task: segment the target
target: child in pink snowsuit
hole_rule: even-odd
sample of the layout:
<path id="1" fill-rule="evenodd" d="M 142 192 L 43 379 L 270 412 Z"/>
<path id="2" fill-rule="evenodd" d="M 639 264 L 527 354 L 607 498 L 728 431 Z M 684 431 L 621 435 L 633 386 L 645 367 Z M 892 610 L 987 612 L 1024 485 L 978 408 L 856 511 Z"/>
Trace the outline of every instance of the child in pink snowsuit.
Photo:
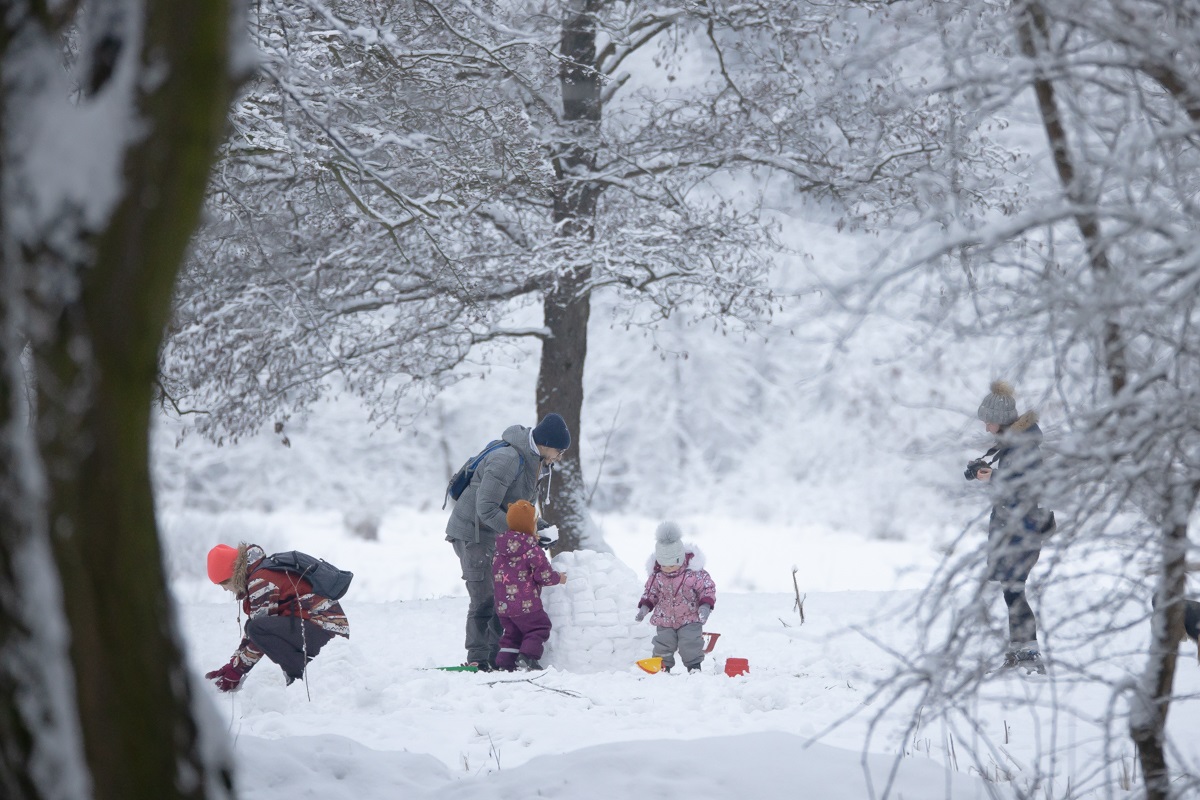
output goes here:
<path id="1" fill-rule="evenodd" d="M 510 671 L 519 666 L 527 669 L 542 670 L 539 662 L 551 629 L 551 622 L 542 605 L 540 595 L 542 587 L 565 583 L 567 574 L 553 570 L 545 554 L 538 545 L 535 507 L 524 499 L 513 502 L 508 508 L 506 519 L 509 530 L 497 537 L 493 568 L 495 608 L 503 629 L 496 658 L 496 668 Z"/>
<path id="2" fill-rule="evenodd" d="M 674 653 L 676 649 L 688 672 L 698 671 L 704 658 L 702 628 L 715 604 L 716 587 L 711 577 L 703 568 L 703 557 L 695 546 L 683 544 L 680 527 L 671 521 L 658 525 L 656 533 L 657 542 L 653 559 L 648 564 L 649 577 L 639 604 L 636 620 L 640 621 L 652 610 L 651 622 L 658 628 L 653 641 L 653 655 L 662 657 L 663 669 L 669 672 L 675 663 Z"/>

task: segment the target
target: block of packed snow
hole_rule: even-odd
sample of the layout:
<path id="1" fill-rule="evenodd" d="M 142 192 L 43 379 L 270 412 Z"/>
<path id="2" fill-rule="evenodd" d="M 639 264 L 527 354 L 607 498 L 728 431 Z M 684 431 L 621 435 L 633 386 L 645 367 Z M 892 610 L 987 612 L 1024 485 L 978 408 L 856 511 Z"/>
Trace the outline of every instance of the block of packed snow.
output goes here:
<path id="1" fill-rule="evenodd" d="M 597 600 L 604 600 L 611 599 L 615 601 L 622 600 L 620 588 L 615 586 L 607 585 L 598 586 L 595 593 Z"/>
<path id="2" fill-rule="evenodd" d="M 607 598 L 597 596 L 595 603 L 595 613 L 598 615 L 609 613 L 616 614 L 619 612 L 619 606 L 617 600 L 611 597 Z"/>
<path id="3" fill-rule="evenodd" d="M 570 610 L 570 617 L 575 620 L 585 616 L 594 616 L 596 611 L 595 606 L 595 601 L 590 596 L 571 599 L 566 605 Z"/>

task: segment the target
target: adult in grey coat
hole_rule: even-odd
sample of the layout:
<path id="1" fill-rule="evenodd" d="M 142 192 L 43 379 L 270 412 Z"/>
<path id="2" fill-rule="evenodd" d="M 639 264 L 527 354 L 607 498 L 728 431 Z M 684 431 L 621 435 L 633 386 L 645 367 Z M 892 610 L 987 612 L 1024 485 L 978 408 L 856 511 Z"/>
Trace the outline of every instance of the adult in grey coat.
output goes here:
<path id="1" fill-rule="evenodd" d="M 507 530 L 506 514 L 510 503 L 523 499 L 537 506 L 540 484 L 550 480 L 553 465 L 570 445 L 570 432 L 559 414 L 549 414 L 534 428 L 514 424 L 506 429 L 501 438 L 508 445 L 495 448 L 483 458 L 454 506 L 446 527 L 446 538 L 452 545 L 460 563 L 470 602 L 466 622 L 467 663 L 488 670 L 494 667 L 502 627 L 495 611 L 492 574 L 496 537 Z"/>
<path id="2" fill-rule="evenodd" d="M 1005 382 L 995 381 L 976 414 L 990 434 L 997 435 L 997 443 L 983 459 L 971 463 L 967 476 L 990 484 L 993 503 L 989 524 L 988 559 L 988 579 L 1000 583 L 1009 615 L 1009 645 L 1004 664 L 1006 668 L 1020 666 L 1032 671 L 1044 672 L 1037 636 L 1036 618 L 1026 596 L 1026 582 L 1039 557 L 1043 539 L 1054 531 L 1054 516 L 1040 507 L 1040 487 L 1044 479 L 1040 446 L 1043 438 L 1035 411 L 1018 414 L 1012 387 Z"/>

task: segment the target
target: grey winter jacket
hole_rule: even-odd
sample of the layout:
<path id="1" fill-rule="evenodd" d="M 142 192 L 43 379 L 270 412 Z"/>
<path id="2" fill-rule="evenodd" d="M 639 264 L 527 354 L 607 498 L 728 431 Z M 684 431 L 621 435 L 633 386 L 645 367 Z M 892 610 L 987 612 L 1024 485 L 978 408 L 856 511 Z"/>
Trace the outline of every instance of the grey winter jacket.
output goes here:
<path id="1" fill-rule="evenodd" d="M 498 448 L 487 455 L 477 468 L 470 483 L 455 503 L 446 528 L 446 539 L 494 544 L 497 535 L 507 530 L 506 512 L 509 504 L 522 498 L 536 505 L 537 483 L 541 459 L 537 451 L 531 451 L 529 426 L 513 425 L 505 430 L 501 438 L 512 446 Z"/>
<path id="2" fill-rule="evenodd" d="M 989 489 L 992 494 L 993 507 L 989 523 L 988 576 L 990 580 L 1005 582 L 1025 581 L 1039 558 L 1044 533 L 1036 529 L 1036 524 L 1041 518 L 1038 514 L 1041 484 L 1044 480 L 1040 447 L 1043 437 L 1036 412 L 1028 411 L 1006 429 L 1004 441 L 996 456 Z"/>

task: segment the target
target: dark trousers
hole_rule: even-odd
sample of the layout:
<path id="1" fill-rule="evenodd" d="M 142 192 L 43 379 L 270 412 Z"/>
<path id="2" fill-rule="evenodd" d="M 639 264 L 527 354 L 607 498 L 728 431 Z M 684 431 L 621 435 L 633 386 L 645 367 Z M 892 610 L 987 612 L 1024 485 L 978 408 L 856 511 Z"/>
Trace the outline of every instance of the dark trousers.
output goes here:
<path id="1" fill-rule="evenodd" d="M 518 654 L 522 654 L 533 660 L 540 659 L 544 651 L 544 646 L 551 630 L 551 622 L 546 612 L 542 610 L 526 614 L 500 617 L 503 633 L 498 642 L 499 651 L 495 659 L 496 666 L 501 669 L 511 669 L 515 667 Z"/>
<path id="2" fill-rule="evenodd" d="M 467 661 L 476 663 L 495 662 L 502 627 L 495 611 L 492 566 L 495 549 L 494 543 L 477 543 L 451 540 L 462 569 L 462 576 L 468 592 L 469 604 L 466 622 L 465 646 L 467 653 Z"/>
<path id="3" fill-rule="evenodd" d="M 1009 620 L 1010 642 L 1014 645 L 1019 645 L 1031 642 L 1036 642 L 1037 631 L 1036 620 L 1032 609 L 1026 597 L 1025 582 L 1006 582 L 1002 584 L 1004 600 L 1008 608 Z"/>
<path id="4" fill-rule="evenodd" d="M 267 657 L 280 666 L 287 676 L 294 679 L 302 678 L 306 663 L 317 655 L 323 646 L 332 639 L 333 634 L 313 622 L 292 616 L 279 616 L 266 615 L 249 620 L 246 625 L 246 634 L 254 645 L 264 652 Z"/>

